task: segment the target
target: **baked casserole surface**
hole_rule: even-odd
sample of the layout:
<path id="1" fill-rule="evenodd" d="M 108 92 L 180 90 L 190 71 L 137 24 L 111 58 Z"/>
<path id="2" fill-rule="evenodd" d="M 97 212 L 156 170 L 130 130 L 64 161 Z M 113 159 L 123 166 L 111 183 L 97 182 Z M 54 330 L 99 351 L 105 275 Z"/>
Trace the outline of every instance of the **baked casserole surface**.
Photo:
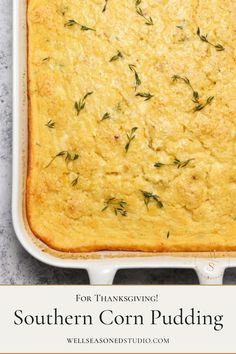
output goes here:
<path id="1" fill-rule="evenodd" d="M 28 0 L 29 159 L 27 186 L 27 215 L 30 226 L 34 234 L 51 248 L 66 252 L 106 250 L 161 251 L 220 251 L 236 249 L 236 31 L 236 4 L 235 0 L 118 0 Z"/>

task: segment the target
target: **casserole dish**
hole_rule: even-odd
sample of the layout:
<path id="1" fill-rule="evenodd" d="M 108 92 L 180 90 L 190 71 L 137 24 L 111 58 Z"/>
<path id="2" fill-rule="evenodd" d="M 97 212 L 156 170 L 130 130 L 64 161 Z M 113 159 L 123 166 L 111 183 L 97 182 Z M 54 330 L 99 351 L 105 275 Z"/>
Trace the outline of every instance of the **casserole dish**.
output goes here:
<path id="1" fill-rule="evenodd" d="M 216 253 L 212 254 L 206 253 L 172 253 L 168 254 L 129 252 L 107 252 L 75 253 L 73 254 L 54 251 L 47 247 L 33 236 L 27 223 L 25 212 L 25 184 L 27 168 L 27 152 L 28 148 L 27 135 L 28 129 L 27 98 L 27 51 L 26 0 L 20 2 L 16 0 L 13 3 L 13 17 L 14 21 L 13 32 L 13 65 L 14 69 L 13 76 L 14 80 L 13 91 L 13 196 L 12 200 L 13 216 L 13 221 L 16 233 L 20 241 L 27 251 L 40 260 L 54 266 L 70 268 L 83 268 L 88 270 L 91 283 L 112 283 L 116 271 L 121 268 L 152 268 L 156 267 L 165 268 L 192 268 L 197 271 L 199 278 L 202 283 L 221 283 L 225 267 L 230 267 L 236 265 L 234 253 L 226 253 L 228 254 Z"/>

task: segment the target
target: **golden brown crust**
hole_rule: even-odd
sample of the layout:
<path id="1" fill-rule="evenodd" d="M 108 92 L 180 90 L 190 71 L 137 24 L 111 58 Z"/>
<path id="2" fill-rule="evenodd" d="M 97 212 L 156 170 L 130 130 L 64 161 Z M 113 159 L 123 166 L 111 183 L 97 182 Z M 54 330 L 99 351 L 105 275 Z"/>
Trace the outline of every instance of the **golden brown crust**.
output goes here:
<path id="1" fill-rule="evenodd" d="M 28 113 L 28 161 L 27 168 L 26 189 L 25 204 L 26 212 L 26 216 L 30 227 L 33 233 L 40 239 L 43 239 L 36 235 L 36 234 L 33 230 L 33 225 L 31 224 L 30 211 L 30 207 L 29 205 L 30 201 L 30 197 L 29 192 L 31 188 L 30 184 L 31 182 L 31 178 L 30 178 L 32 166 L 32 139 L 33 139 L 31 130 L 32 120 L 31 108 L 30 99 L 30 92 L 29 88 L 30 84 L 29 71 L 29 31 L 28 12 L 30 0 L 27 0 L 26 15 L 27 22 L 26 24 L 27 30 L 26 34 L 27 38 L 27 91 Z"/>
<path id="2" fill-rule="evenodd" d="M 146 26 L 133 7 L 123 0 L 119 2 L 121 16 L 133 19 L 123 34 L 120 23 L 113 25 L 117 36 L 123 41 L 113 44 L 115 34 L 109 20 L 115 24 L 118 4 L 111 3 L 107 20 L 98 15 L 101 4 L 88 1 L 87 5 L 69 0 L 69 13 L 64 18 L 57 13 L 59 1 L 55 0 L 50 3 L 44 0 L 28 0 L 27 18 L 28 36 L 28 110 L 29 114 L 28 173 L 26 185 L 26 211 L 29 225 L 34 235 L 53 249 L 63 252 L 91 252 L 100 250 L 158 252 L 175 252 L 232 251 L 236 250 L 235 170 L 234 166 L 235 146 L 233 132 L 235 128 L 234 120 L 236 88 L 233 82 L 235 65 L 231 50 L 236 42 L 230 33 L 234 30 L 225 4 L 215 3 L 212 7 L 200 1 L 197 11 L 193 2 L 176 1 L 189 18 L 183 19 L 171 11 L 171 1 L 164 10 L 153 0 L 146 1 L 146 12 L 151 11 L 155 24 L 159 22 L 159 32 L 155 33 L 155 26 Z M 174 85 L 170 77 L 175 74 L 191 77 L 194 86 L 204 97 L 215 96 L 213 102 L 202 111 L 193 114 L 190 90 L 181 81 Z M 155 97 L 144 103 L 135 96 L 133 88 L 133 74 L 128 67 L 130 63 L 135 64 L 142 81 L 141 92 L 150 91 Z M 215 41 L 225 42 L 226 50 L 219 52 L 200 41 L 195 34 L 198 25 L 210 33 Z M 97 26 L 97 33 L 90 31 L 80 32 L 78 28 L 64 28 L 64 22 L 75 15 L 81 13 L 81 21 L 92 28 Z M 115 215 L 113 206 L 101 212 L 108 198 L 127 201 L 127 216 Z M 45 168 L 50 160 L 61 151 L 78 151 L 80 158 L 67 164 L 64 158 L 57 159 L 49 168 Z M 82 98 L 87 91 L 95 91 L 78 120 L 73 103 Z M 208 15 L 214 18 L 218 12 L 228 23 L 228 43 L 222 36 L 225 30 L 223 24 L 207 24 Z M 145 205 L 141 189 L 160 196 L 165 208 L 158 208 L 154 199 L 150 199 L 149 210 Z M 135 126 L 139 127 L 127 155 L 124 151 L 127 133 Z M 111 64 L 108 59 L 117 52 L 117 48 L 121 48 L 125 58 Z M 154 32 L 157 39 L 155 44 L 160 51 L 158 59 L 149 41 Z M 49 132 L 44 125 L 51 117 L 56 120 L 56 129 Z M 184 168 L 177 168 L 173 161 L 177 158 L 183 161 L 193 158 Z M 100 119 L 107 110 L 112 111 L 113 118 L 101 124 Z M 60 58 L 47 65 L 42 65 L 43 55 Z M 79 171 L 81 181 L 74 189 L 70 183 Z M 84 52 L 77 52 L 74 48 L 77 37 Z M 170 34 L 170 39 L 158 33 L 166 27 Z M 167 166 L 158 169 L 153 167 L 158 160 Z M 121 103 L 121 114 L 113 108 Z M 181 22 L 185 32 L 175 28 Z M 65 49 L 66 45 L 72 53 L 70 58 Z M 223 77 L 219 74 L 218 67 L 224 73 Z M 88 58 L 94 57 L 95 61 L 90 63 Z M 149 47 L 149 57 L 144 53 Z M 106 93 L 111 91 L 110 97 L 106 98 Z M 234 4 L 228 0 L 228 7 Z M 143 33 L 140 39 L 140 27 Z M 103 70 L 102 76 L 97 75 Z"/>

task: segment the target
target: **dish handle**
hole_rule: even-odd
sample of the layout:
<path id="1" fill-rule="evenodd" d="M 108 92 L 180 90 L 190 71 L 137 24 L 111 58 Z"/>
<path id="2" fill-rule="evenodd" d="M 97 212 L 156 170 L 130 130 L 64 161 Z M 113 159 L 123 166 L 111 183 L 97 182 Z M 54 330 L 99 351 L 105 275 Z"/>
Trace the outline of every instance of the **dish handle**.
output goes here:
<path id="1" fill-rule="evenodd" d="M 196 262 L 195 268 L 194 268 L 198 276 L 200 285 L 223 285 L 223 280 L 225 269 L 228 268 L 229 264 L 228 263 L 228 259 L 218 259 L 210 258 L 208 259 L 197 259 Z"/>
<path id="2" fill-rule="evenodd" d="M 96 267 L 92 267 L 87 269 L 91 285 L 112 285 L 114 280 L 117 269 L 96 265 Z"/>

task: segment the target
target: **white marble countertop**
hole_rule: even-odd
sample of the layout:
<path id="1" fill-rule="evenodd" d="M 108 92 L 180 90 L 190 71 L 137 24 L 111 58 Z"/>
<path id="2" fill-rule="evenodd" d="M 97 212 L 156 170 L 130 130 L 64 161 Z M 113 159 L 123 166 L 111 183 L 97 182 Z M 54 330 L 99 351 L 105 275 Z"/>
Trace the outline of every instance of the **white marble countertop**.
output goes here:
<path id="1" fill-rule="evenodd" d="M 84 284 L 88 283 L 88 277 L 86 272 L 82 270 L 67 270 L 54 268 L 41 263 L 34 259 L 26 253 L 17 240 L 13 229 L 11 217 L 11 165 L 12 153 L 11 149 L 12 143 L 12 70 L 12 5 L 10 0 L 0 0 L 0 284 Z M 175 270 L 151 269 L 149 270 L 134 270 L 120 271 L 115 280 L 116 284 L 186 284 L 193 284 L 198 282 L 196 275 L 193 270 Z M 234 284 L 236 283 L 236 268 L 228 271 L 224 282 Z"/>

